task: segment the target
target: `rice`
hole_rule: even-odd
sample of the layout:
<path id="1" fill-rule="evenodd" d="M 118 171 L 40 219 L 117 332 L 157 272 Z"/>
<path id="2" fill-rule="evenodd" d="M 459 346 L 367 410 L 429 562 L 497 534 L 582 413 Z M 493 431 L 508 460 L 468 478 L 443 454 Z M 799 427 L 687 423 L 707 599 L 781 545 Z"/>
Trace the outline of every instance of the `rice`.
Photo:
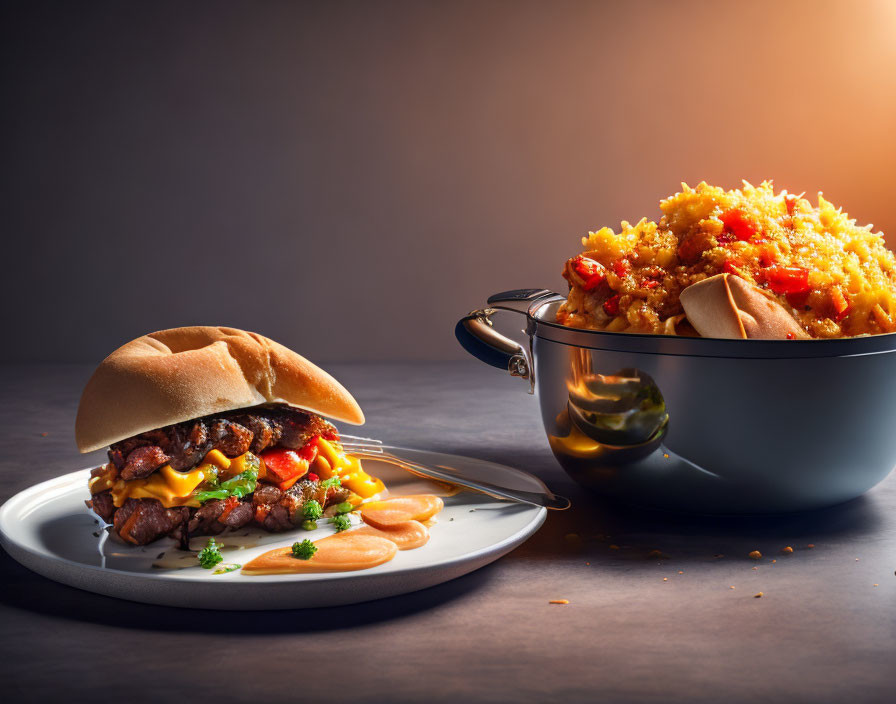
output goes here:
<path id="1" fill-rule="evenodd" d="M 557 322 L 573 327 L 621 332 L 696 335 L 686 319 L 678 297 L 683 289 L 705 278 L 726 272 L 741 277 L 771 294 L 815 339 L 896 332 L 896 259 L 886 246 L 881 233 L 861 225 L 819 195 L 816 208 L 806 199 L 782 191 L 776 194 L 770 181 L 755 187 L 745 181 L 741 189 L 726 190 L 701 182 L 695 189 L 682 184 L 682 191 L 660 202 L 663 217 L 656 223 L 645 218 L 633 225 L 623 220 L 619 233 L 606 226 L 582 239 L 585 252 L 570 259 L 563 272 L 570 285 L 568 300 L 558 310 Z"/>

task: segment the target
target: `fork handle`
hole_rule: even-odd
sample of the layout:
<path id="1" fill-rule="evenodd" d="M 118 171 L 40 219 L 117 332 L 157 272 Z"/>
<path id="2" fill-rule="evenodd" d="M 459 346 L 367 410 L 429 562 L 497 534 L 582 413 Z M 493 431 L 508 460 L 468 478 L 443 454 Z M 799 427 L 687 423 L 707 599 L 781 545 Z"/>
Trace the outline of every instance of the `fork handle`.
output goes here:
<path id="1" fill-rule="evenodd" d="M 499 486 L 485 482 L 478 482 L 460 477 L 451 472 L 418 464 L 395 456 L 387 452 L 379 453 L 355 452 L 354 455 L 362 458 L 383 460 L 403 468 L 412 473 L 458 485 L 498 498 L 544 507 L 553 510 L 564 510 L 570 507 L 570 501 L 564 497 L 551 493 L 522 491 Z"/>

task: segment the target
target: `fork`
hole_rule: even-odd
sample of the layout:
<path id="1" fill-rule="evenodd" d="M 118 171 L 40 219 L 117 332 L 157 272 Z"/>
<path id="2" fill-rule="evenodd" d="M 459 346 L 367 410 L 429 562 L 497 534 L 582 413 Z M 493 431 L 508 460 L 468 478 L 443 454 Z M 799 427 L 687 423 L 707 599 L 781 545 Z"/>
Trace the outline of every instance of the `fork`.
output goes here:
<path id="1" fill-rule="evenodd" d="M 341 434 L 341 444 L 344 451 L 361 459 L 374 459 L 390 463 L 417 475 L 446 482 L 477 491 L 496 498 L 534 505 L 556 510 L 564 510 L 570 507 L 570 501 L 564 497 L 555 494 L 547 489 L 543 492 L 532 492 L 508 488 L 464 476 L 461 470 L 443 465 L 432 467 L 420 464 L 397 456 L 386 450 L 381 440 Z"/>

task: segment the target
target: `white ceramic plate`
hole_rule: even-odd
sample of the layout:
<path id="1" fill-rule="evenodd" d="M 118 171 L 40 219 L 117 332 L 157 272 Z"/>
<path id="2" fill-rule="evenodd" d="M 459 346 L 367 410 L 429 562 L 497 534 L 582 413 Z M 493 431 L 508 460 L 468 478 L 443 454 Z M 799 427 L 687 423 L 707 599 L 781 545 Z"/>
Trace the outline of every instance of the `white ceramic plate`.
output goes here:
<path id="1" fill-rule="evenodd" d="M 411 592 L 451 580 L 496 560 L 529 538 L 544 523 L 546 508 L 498 501 L 484 495 L 467 491 L 445 498 L 445 507 L 430 530 L 431 540 L 421 548 L 399 552 L 392 561 L 368 570 L 337 573 L 249 576 L 237 570 L 219 575 L 198 566 L 195 556 L 178 550 L 174 540 L 164 539 L 143 547 L 126 546 L 110 539 L 102 523 L 85 505 L 89 468 L 38 484 L 14 496 L 0 508 L 0 544 L 21 564 L 50 579 L 89 591 L 135 601 L 179 607 L 252 610 L 281 609 L 344 605 Z M 465 457 L 401 448 L 386 448 L 393 453 L 422 464 L 453 466 L 482 481 L 528 491 L 545 491 L 543 483 L 534 476 L 506 466 Z M 321 520 L 318 530 L 273 534 L 252 527 L 218 537 L 226 563 L 245 564 L 262 552 L 306 538 L 319 539 L 331 533 L 334 529 Z M 365 470 L 381 478 L 394 493 L 423 493 L 428 488 L 413 485 L 421 480 L 385 462 L 365 459 Z M 195 537 L 190 548 L 199 549 L 208 537 Z"/>

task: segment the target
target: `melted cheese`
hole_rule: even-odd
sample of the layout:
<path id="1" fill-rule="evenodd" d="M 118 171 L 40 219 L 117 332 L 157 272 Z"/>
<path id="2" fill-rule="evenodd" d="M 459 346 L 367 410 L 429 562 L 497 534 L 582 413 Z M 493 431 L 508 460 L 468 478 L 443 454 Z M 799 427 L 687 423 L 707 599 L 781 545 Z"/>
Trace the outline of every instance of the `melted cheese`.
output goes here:
<path id="1" fill-rule="evenodd" d="M 204 462 L 194 470 L 187 472 L 178 472 L 166 464 L 147 478 L 127 481 L 118 479 L 111 488 L 114 505 L 119 508 L 127 498 L 149 498 L 158 499 L 165 507 L 180 506 L 200 507 L 200 503 L 190 496 L 204 480 L 213 473 L 215 465 Z"/>
<path id="2" fill-rule="evenodd" d="M 241 455 L 241 456 L 232 460 L 226 457 L 223 453 L 216 449 L 211 449 L 205 456 L 202 461 L 202 464 L 208 464 L 213 465 L 220 470 L 228 470 L 235 461 L 245 457 L 245 455 Z"/>
<path id="3" fill-rule="evenodd" d="M 186 506 L 197 507 L 201 505 L 193 496 L 197 488 L 208 478 L 216 474 L 221 481 L 241 473 L 247 469 L 247 453 L 234 458 L 228 458 L 218 450 L 210 450 L 197 467 L 187 472 L 179 472 L 166 464 L 147 478 L 125 481 L 119 477 L 114 465 L 107 465 L 106 471 L 90 480 L 89 487 L 92 494 L 111 489 L 114 506 L 119 507 L 129 498 L 148 498 L 157 499 L 166 507 Z M 343 486 L 363 498 L 369 498 L 383 491 L 385 487 L 381 481 L 365 472 L 359 459 L 347 455 L 331 442 L 318 438 L 319 454 L 309 469 L 323 479 L 339 476 Z M 266 473 L 263 460 L 259 470 L 259 479 L 263 479 Z"/>
<path id="4" fill-rule="evenodd" d="M 116 468 L 111 462 L 104 466 L 102 473 L 92 477 L 89 479 L 88 486 L 91 495 L 97 494 L 112 488 L 114 486 L 118 472 Z"/>
<path id="5" fill-rule="evenodd" d="M 354 492 L 363 498 L 369 498 L 383 491 L 385 487 L 382 481 L 366 473 L 359 459 L 347 455 L 327 440 L 319 437 L 318 442 L 319 453 L 311 470 L 319 476 L 325 479 L 336 475 L 340 477 L 342 486 Z"/>
<path id="6" fill-rule="evenodd" d="M 113 464 L 107 465 L 107 471 L 91 480 L 88 487 L 93 494 L 110 488 L 115 507 L 121 506 L 127 498 L 149 498 L 158 499 L 166 507 L 184 506 L 197 507 L 201 505 L 192 495 L 204 480 L 216 475 L 221 482 L 246 470 L 248 453 L 232 458 L 228 458 L 218 450 L 213 449 L 206 454 L 200 465 L 188 472 L 182 472 L 175 470 L 166 464 L 147 478 L 127 481 L 118 478 Z M 259 471 L 259 478 L 264 476 L 264 466 L 262 461 Z"/>

